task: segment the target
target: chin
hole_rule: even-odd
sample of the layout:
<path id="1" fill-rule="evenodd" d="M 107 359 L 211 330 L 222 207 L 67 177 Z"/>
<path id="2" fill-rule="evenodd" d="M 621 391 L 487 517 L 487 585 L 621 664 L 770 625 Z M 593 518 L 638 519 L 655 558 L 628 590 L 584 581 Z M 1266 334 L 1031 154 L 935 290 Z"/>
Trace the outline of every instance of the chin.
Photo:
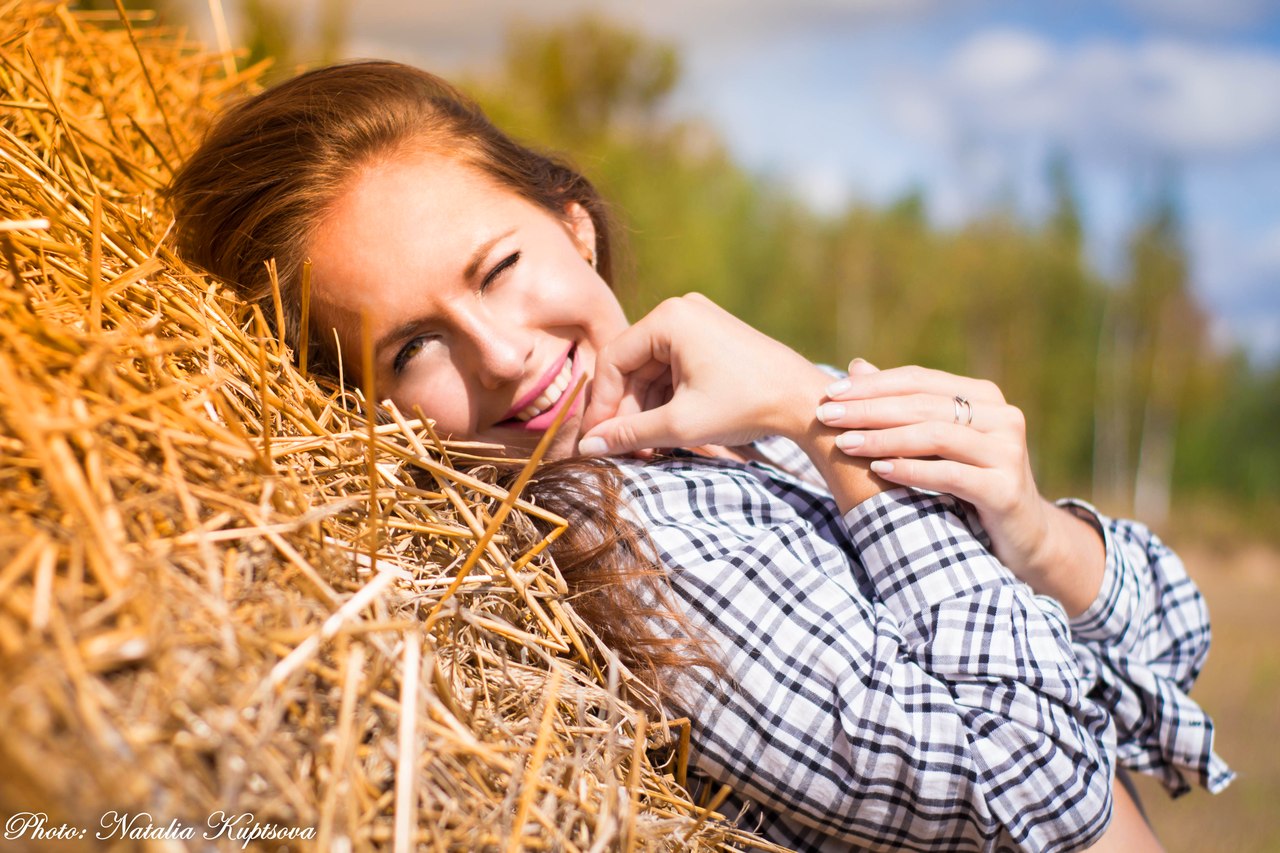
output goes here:
<path id="1" fill-rule="evenodd" d="M 543 457 L 545 461 L 558 460 L 577 455 L 577 444 L 581 434 L 579 417 L 571 417 L 557 432 Z M 514 437 L 510 431 L 504 430 L 498 435 L 489 434 L 480 440 L 502 445 L 506 456 L 513 458 L 527 458 L 531 456 L 545 433 L 525 433 Z"/>
<path id="2" fill-rule="evenodd" d="M 577 455 L 577 446 L 580 435 L 579 423 L 577 418 L 572 418 L 561 427 L 553 438 L 544 457 L 547 460 L 558 460 Z M 529 450 L 530 454 L 533 448 Z"/>

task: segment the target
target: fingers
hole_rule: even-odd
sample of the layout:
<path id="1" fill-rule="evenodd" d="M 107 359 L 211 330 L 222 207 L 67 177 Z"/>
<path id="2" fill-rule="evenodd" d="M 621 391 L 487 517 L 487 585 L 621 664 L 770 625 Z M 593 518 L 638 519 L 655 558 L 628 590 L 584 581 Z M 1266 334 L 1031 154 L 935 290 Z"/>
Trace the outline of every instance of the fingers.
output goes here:
<path id="1" fill-rule="evenodd" d="M 967 407 L 959 406 L 954 398 L 926 393 L 915 393 L 899 396 L 875 397 L 831 400 L 819 406 L 817 412 L 818 420 L 828 427 L 851 429 L 884 429 L 916 423 L 929 422 L 953 425 L 957 423 L 967 429 L 983 432 L 1005 431 L 1015 427 L 1017 419 L 1014 408 L 1002 402 L 970 400 Z"/>
<path id="2" fill-rule="evenodd" d="M 917 394 L 931 394 L 950 400 L 958 395 L 974 402 L 992 402 L 1002 404 L 1006 401 L 997 385 L 986 380 L 960 376 L 942 371 L 915 366 L 900 367 L 883 370 L 867 369 L 861 366 L 855 371 L 855 367 L 862 359 L 857 359 L 850 365 L 849 378 L 835 382 L 826 390 L 830 399 L 840 401 Z"/>
<path id="3" fill-rule="evenodd" d="M 860 357 L 851 360 L 847 371 L 850 375 L 857 376 L 870 374 L 878 372 L 878 368 Z"/>
<path id="4" fill-rule="evenodd" d="M 990 467 L 1000 464 L 1003 460 L 1001 453 L 1002 443 L 985 434 L 962 425 L 929 421 L 897 427 L 842 433 L 836 437 L 836 445 L 849 456 L 880 458 L 937 456 L 970 465 Z"/>
<path id="5" fill-rule="evenodd" d="M 813 406 L 826 382 L 820 371 L 793 350 L 740 321 L 698 293 L 667 300 L 598 351 L 591 398 L 583 418 L 584 435 L 579 451 L 590 454 L 627 452 L 639 448 L 666 447 L 712 443 L 743 443 L 764 435 L 806 436 L 812 430 Z"/>
<path id="6" fill-rule="evenodd" d="M 579 443 L 579 452 L 585 455 L 616 454 L 680 444 L 672 427 L 673 412 L 668 406 L 680 381 L 675 342 L 688 337 L 689 305 L 715 306 L 700 294 L 691 294 L 684 297 L 666 300 L 602 348 L 597 355 L 591 399 L 583 417 L 584 436 Z"/>
<path id="7" fill-rule="evenodd" d="M 584 412 L 583 423 L 587 429 L 618 414 L 643 408 L 652 395 L 650 389 L 651 385 L 670 386 L 670 338 L 658 325 L 640 322 L 630 327 L 597 353 L 588 404 Z"/>
<path id="8" fill-rule="evenodd" d="M 663 393 L 669 395 L 672 385 L 669 365 L 654 362 L 630 374 L 624 374 L 606 364 L 598 367 L 592 380 L 588 402 L 583 416 L 582 429 L 588 430 L 607 419 L 623 415 L 628 415 L 653 407 L 653 401 L 662 397 Z"/>
<path id="9" fill-rule="evenodd" d="M 909 459 L 877 459 L 870 463 L 871 470 L 883 479 L 901 485 L 954 495 L 962 500 L 976 503 L 978 498 L 993 491 L 999 473 L 987 469 L 945 459 L 935 460 Z"/>
<path id="10" fill-rule="evenodd" d="M 579 454 L 592 456 L 621 454 L 639 450 L 674 446 L 681 443 L 670 423 L 670 410 L 665 407 L 609 419 L 593 427 L 579 442 L 578 448 Z"/>
<path id="11" fill-rule="evenodd" d="M 654 397 L 662 397 L 664 388 L 679 385 L 679 341 L 687 343 L 690 339 L 708 331 L 709 318 L 716 320 L 733 319 L 702 294 L 692 293 L 665 300 L 603 347 L 597 354 L 590 401 L 584 414 L 584 425 L 588 428 L 620 413 L 624 399 L 640 400 L 642 408 L 650 408 Z M 657 389 L 649 388 L 656 382 Z"/>

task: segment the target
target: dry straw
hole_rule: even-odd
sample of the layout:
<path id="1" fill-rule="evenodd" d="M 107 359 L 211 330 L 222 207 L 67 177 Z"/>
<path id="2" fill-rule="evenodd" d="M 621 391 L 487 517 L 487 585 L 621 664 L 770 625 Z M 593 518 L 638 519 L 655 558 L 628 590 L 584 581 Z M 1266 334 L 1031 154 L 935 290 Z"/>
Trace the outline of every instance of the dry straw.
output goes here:
<path id="1" fill-rule="evenodd" d="M 543 549 L 565 523 L 519 498 L 518 486 L 507 492 L 454 466 L 485 454 L 484 446 L 442 443 L 427 424 L 393 411 L 373 422 L 358 389 L 328 391 L 297 370 L 260 315 L 181 263 L 165 244 L 170 222 L 157 193 L 220 101 L 254 87 L 255 70 L 230 77 L 227 56 L 205 53 L 173 29 L 20 0 L 0 4 L 0 465 L 0 818 L 29 810 L 89 831 L 83 840 L 7 843 L 101 850 L 95 832 L 112 833 L 112 849 L 198 850 L 210 815 L 252 813 L 254 825 L 309 829 L 316 838 L 283 842 L 286 849 L 709 849 L 752 840 L 691 801 L 680 785 L 676 727 L 645 705 L 645 692 L 574 613 L 563 579 Z M 197 827 L 195 841 L 132 841 L 98 822 L 111 811 L 148 815 L 153 829 Z"/>

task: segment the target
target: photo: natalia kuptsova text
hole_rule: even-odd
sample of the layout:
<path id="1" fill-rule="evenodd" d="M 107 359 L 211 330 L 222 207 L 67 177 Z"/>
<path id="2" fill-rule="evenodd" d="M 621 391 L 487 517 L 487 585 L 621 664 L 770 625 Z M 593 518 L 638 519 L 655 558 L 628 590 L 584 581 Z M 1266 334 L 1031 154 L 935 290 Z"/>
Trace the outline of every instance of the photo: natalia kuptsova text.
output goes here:
<path id="1" fill-rule="evenodd" d="M 252 813 L 226 814 L 220 811 L 211 813 L 203 827 L 173 819 L 167 824 L 157 825 L 149 813 L 119 813 L 112 811 L 102 815 L 98 826 L 92 827 L 66 824 L 50 825 L 47 814 L 35 812 L 13 814 L 4 824 L 3 837 L 5 841 L 48 841 L 93 839 L 98 841 L 121 840 L 142 841 L 195 840 L 236 842 L 242 849 L 257 841 L 315 840 L 315 827 L 291 827 L 257 821 Z"/>

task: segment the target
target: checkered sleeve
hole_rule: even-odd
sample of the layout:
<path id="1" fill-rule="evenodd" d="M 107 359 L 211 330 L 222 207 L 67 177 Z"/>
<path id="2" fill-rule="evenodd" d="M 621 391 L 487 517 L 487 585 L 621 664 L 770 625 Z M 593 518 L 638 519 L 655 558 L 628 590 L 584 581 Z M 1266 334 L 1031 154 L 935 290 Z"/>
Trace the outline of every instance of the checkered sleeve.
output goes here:
<path id="1" fill-rule="evenodd" d="M 672 709 L 694 720 L 694 768 L 762 807 L 764 834 L 795 849 L 1062 850 L 1081 848 L 1099 837 L 1111 817 L 1110 719 L 1085 697 L 1064 614 L 1055 601 L 1035 596 L 977 542 L 951 498 L 897 489 L 867 501 L 830 525 L 814 520 L 831 511 L 830 499 L 798 488 L 780 492 L 760 488 L 760 471 L 673 465 L 633 468 L 629 504 L 651 534 L 678 601 L 691 623 L 721 650 L 728 678 L 693 669 L 682 678 Z"/>
<path id="2" fill-rule="evenodd" d="M 1100 530 L 1107 550 L 1101 593 L 1087 611 L 1070 622 L 1077 655 L 1093 698 L 1111 711 L 1117 730 L 1117 759 L 1126 767 L 1156 776 L 1173 796 L 1190 790 L 1189 779 L 1216 793 L 1224 788 L 1235 776 L 1213 749 L 1214 728 L 1212 720 L 1188 694 L 1207 656 L 1211 638 L 1208 612 L 1203 598 L 1178 557 L 1150 530 L 1138 522 L 1106 517 L 1084 501 L 1070 500 L 1059 503 Z"/>

